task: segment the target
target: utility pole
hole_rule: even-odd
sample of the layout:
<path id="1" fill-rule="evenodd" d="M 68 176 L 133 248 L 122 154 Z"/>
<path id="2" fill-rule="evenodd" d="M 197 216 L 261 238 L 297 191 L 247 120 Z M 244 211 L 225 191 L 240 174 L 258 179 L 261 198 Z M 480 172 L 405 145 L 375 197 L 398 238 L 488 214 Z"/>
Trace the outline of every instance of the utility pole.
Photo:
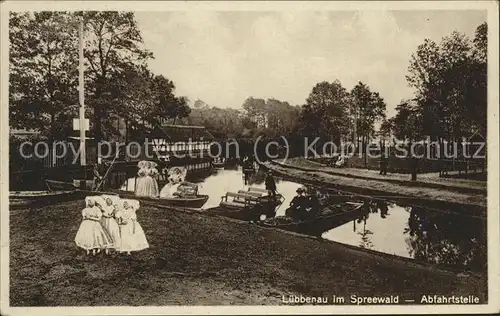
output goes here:
<path id="1" fill-rule="evenodd" d="M 80 161 L 82 166 L 86 166 L 86 148 L 85 139 L 86 135 L 85 116 L 84 93 L 84 33 L 84 27 L 83 16 L 80 21 L 79 32 L 79 101 L 80 105 L 79 112 L 79 118 L 80 140 Z"/>

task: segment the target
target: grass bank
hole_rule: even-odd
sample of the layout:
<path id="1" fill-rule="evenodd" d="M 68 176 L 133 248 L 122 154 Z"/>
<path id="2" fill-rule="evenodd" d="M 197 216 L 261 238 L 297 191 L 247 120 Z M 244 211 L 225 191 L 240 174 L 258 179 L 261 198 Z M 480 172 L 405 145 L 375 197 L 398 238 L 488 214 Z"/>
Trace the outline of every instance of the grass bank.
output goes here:
<path id="1" fill-rule="evenodd" d="M 278 231 L 216 217 L 143 207 L 137 213 L 151 248 L 130 256 L 87 256 L 75 246 L 73 240 L 79 226 L 83 200 L 33 209 L 10 210 L 10 306 L 32 306 L 179 305 L 183 304 L 204 305 L 267 305 L 281 304 L 282 295 L 336 296 L 361 295 L 399 295 L 418 299 L 420 294 L 477 295 L 484 301 L 487 293 L 486 277 L 464 275 L 361 251 L 340 245 L 291 235 Z"/>
<path id="2" fill-rule="evenodd" d="M 319 186 L 334 188 L 338 190 L 342 190 L 356 194 L 372 196 L 384 196 L 389 199 L 392 197 L 403 204 L 414 205 L 431 208 L 444 209 L 449 209 L 453 211 L 466 211 L 473 215 L 486 216 L 486 209 L 487 203 L 486 192 L 479 193 L 466 193 L 454 191 L 453 189 L 438 189 L 430 187 L 414 186 L 407 186 L 382 180 L 347 177 L 343 175 L 330 173 L 319 168 L 315 170 L 306 169 L 270 162 L 265 162 L 262 166 L 273 171 L 283 177 L 299 182 L 307 183 Z"/>

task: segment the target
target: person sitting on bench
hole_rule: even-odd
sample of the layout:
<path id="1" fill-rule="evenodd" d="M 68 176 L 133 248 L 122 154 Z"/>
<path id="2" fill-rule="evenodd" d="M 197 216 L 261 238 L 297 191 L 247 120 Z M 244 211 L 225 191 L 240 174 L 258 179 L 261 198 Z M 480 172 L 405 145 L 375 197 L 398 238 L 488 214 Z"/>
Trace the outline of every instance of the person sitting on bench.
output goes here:
<path id="1" fill-rule="evenodd" d="M 308 198 L 306 209 L 305 208 L 306 212 L 305 214 L 309 217 L 314 217 L 318 214 L 320 206 L 320 203 L 319 199 L 320 193 L 319 191 L 315 191 L 315 192 L 309 195 Z"/>
<path id="2" fill-rule="evenodd" d="M 335 162 L 335 167 L 339 167 L 339 168 L 344 166 L 345 164 L 345 160 L 343 156 L 339 156 L 339 157 L 336 163 Z"/>
<path id="3" fill-rule="evenodd" d="M 308 203 L 308 202 L 307 198 L 303 195 L 304 191 L 302 188 L 299 188 L 296 190 L 297 194 L 292 200 L 290 203 L 290 208 L 286 211 L 286 215 L 291 217 L 294 218 L 302 218 L 303 213 L 305 213 L 305 209 Z"/>

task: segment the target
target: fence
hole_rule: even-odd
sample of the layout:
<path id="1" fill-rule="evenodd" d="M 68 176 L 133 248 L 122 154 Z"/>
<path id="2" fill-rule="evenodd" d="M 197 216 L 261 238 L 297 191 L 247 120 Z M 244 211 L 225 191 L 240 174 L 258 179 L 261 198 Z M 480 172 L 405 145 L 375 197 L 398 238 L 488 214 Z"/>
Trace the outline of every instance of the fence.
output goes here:
<path id="1" fill-rule="evenodd" d="M 56 146 L 52 147 L 48 146 L 43 149 L 38 149 L 37 155 L 34 148 L 21 148 L 11 143 L 9 154 L 9 159 L 10 169 L 12 172 L 26 170 L 35 170 L 39 169 L 59 167 L 75 165 L 80 165 L 80 157 L 78 151 L 79 146 L 71 142 L 61 142 Z M 97 147 L 91 143 L 86 146 L 86 164 L 94 164 L 97 160 Z M 21 155 L 21 149 L 23 149 L 23 153 Z"/>

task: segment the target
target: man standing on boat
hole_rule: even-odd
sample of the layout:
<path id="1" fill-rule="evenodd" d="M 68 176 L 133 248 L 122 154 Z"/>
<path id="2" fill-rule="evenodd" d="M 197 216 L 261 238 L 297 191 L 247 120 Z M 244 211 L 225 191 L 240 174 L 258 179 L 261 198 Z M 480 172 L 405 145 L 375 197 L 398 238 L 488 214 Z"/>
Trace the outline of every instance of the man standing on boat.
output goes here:
<path id="1" fill-rule="evenodd" d="M 274 177 L 272 176 L 272 172 L 270 171 L 268 171 L 265 181 L 265 186 L 267 191 L 268 190 L 270 196 L 271 196 L 274 198 L 276 198 L 276 185 Z"/>

